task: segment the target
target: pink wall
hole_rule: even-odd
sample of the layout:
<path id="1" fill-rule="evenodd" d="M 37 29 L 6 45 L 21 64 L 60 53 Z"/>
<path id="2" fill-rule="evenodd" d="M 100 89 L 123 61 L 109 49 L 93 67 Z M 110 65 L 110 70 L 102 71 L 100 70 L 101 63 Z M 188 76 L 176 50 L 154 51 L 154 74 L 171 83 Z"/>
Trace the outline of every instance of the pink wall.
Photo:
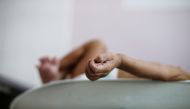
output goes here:
<path id="1" fill-rule="evenodd" d="M 73 42 L 76 46 L 88 40 L 95 38 L 100 38 L 104 40 L 107 44 L 111 51 L 125 53 L 130 56 L 147 60 L 155 61 L 159 61 L 163 63 L 179 65 L 186 69 L 190 70 L 190 57 L 189 59 L 190 51 L 189 47 L 190 35 L 190 8 L 183 9 L 183 8 L 176 9 L 154 10 L 128 10 L 121 7 L 122 0 L 76 0 L 74 7 L 74 21 L 73 28 L 74 26 L 73 37 Z"/>

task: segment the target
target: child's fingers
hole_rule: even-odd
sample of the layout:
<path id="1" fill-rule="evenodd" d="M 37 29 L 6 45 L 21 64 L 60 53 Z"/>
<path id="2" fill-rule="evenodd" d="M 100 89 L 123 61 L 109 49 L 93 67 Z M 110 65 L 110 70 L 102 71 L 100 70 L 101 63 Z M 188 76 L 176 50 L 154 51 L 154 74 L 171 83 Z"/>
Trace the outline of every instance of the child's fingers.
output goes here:
<path id="1" fill-rule="evenodd" d="M 86 75 L 90 80 L 94 81 L 98 79 L 106 76 L 109 72 L 100 72 L 95 69 L 95 68 L 90 66 L 90 62 L 94 62 L 93 61 L 89 61 L 88 65 L 87 63 L 86 71 Z"/>
<path id="2" fill-rule="evenodd" d="M 112 65 L 111 61 L 107 61 L 103 63 L 95 63 L 93 60 L 89 62 L 89 67 L 91 68 L 93 72 L 98 73 L 100 72 L 105 73 L 111 71 L 109 70 L 113 70 L 112 69 L 111 63 Z"/>
<path id="3" fill-rule="evenodd" d="M 89 67 L 89 63 L 86 68 L 86 72 L 87 76 L 90 80 L 94 81 L 102 77 L 102 75 L 105 75 L 103 73 L 99 72 L 94 72 L 90 66 Z"/>
<path id="4" fill-rule="evenodd" d="M 110 54 L 106 53 L 104 54 L 102 54 L 99 56 L 94 60 L 96 64 L 97 63 L 106 63 L 104 62 L 108 61 L 112 59 L 112 56 Z"/>
<path id="5" fill-rule="evenodd" d="M 91 80 L 92 81 L 94 81 L 98 79 L 98 77 L 93 74 L 93 73 L 89 68 L 89 66 L 87 66 L 85 72 L 86 70 L 86 74 L 87 78 Z"/>

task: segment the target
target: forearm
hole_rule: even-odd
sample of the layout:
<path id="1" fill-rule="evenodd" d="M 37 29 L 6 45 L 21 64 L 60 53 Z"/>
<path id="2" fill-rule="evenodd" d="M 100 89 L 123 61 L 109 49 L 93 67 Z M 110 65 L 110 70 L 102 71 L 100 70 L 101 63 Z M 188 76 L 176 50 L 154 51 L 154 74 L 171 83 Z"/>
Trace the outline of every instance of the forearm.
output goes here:
<path id="1" fill-rule="evenodd" d="M 131 73 L 132 74 L 141 77 L 153 79 L 168 81 L 181 80 L 185 80 L 190 79 L 190 75 L 188 73 L 181 69 L 181 68 L 168 65 L 164 65 L 159 63 L 143 61 L 144 60 L 139 60 L 132 58 L 125 56 L 127 55 L 120 54 L 119 55 L 121 58 L 121 63 L 118 68 Z"/>

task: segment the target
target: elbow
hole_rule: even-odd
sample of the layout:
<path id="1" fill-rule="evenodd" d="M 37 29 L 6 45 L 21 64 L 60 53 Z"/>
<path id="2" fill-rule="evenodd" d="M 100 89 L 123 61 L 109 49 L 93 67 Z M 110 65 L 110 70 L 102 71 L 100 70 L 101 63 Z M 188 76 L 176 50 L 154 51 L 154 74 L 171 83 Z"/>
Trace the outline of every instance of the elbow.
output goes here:
<path id="1" fill-rule="evenodd" d="M 190 78 L 189 74 L 188 74 L 185 72 L 179 67 L 174 67 L 176 68 L 172 68 L 172 70 L 166 72 L 165 75 L 162 75 L 162 80 L 165 81 L 178 81 L 185 80 L 189 80 Z"/>

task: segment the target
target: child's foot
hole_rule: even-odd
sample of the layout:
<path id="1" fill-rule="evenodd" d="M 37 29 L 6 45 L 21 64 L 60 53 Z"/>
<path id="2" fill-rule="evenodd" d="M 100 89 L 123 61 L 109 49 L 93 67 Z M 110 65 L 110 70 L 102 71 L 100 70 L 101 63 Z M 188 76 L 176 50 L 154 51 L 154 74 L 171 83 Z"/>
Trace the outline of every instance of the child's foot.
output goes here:
<path id="1" fill-rule="evenodd" d="M 59 71 L 59 67 L 60 61 L 59 59 L 55 57 L 52 58 L 45 56 L 39 59 L 40 63 L 37 67 L 40 75 L 43 82 L 43 83 L 47 83 L 51 81 L 58 80 L 60 80 L 62 77 L 61 73 Z"/>

